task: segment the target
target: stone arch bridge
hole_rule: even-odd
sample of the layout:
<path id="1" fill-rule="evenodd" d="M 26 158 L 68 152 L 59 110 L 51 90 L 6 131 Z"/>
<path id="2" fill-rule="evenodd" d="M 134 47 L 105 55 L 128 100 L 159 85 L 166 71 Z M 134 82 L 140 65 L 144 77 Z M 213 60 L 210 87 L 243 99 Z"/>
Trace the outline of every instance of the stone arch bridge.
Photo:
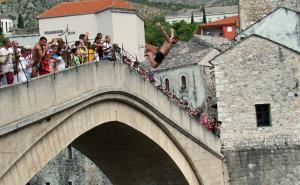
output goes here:
<path id="1" fill-rule="evenodd" d="M 220 140 L 204 128 L 197 124 L 183 111 L 171 102 L 159 91 L 137 73 L 120 63 L 106 62 L 98 62 L 84 65 L 54 74 L 37 78 L 29 82 L 29 88 L 26 83 L 0 88 L 0 185 L 24 185 L 49 161 L 70 144 L 92 160 L 108 177 L 114 185 L 224 185 L 223 174 L 223 157 L 220 152 L 221 146 Z"/>

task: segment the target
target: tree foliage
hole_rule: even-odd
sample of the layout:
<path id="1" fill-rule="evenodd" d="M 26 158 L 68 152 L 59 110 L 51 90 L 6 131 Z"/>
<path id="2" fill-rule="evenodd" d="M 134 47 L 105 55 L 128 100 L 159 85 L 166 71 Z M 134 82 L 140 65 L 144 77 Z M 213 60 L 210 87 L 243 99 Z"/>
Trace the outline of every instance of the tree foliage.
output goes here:
<path id="1" fill-rule="evenodd" d="M 154 25 L 158 22 L 162 22 L 161 23 L 168 34 L 170 35 L 170 28 L 171 28 L 175 29 L 176 33 L 176 35 L 179 39 L 181 41 L 189 41 L 193 36 L 193 35 L 196 31 L 199 25 L 200 24 L 195 23 L 191 24 L 184 22 L 186 21 L 181 21 L 172 25 L 166 22 L 164 18 L 162 17 L 157 17 L 151 20 L 150 20 L 145 23 L 145 31 L 146 43 L 153 44 L 151 45 L 159 46 L 164 42 L 165 38 L 157 25 Z"/>
<path id="2" fill-rule="evenodd" d="M 23 16 L 19 13 L 18 18 L 18 20 L 17 24 L 18 28 L 24 28 L 25 26 L 24 20 Z"/>
<path id="3" fill-rule="evenodd" d="M 145 0 L 129 0 L 130 2 L 142 4 L 162 9 L 167 10 L 177 11 L 185 8 L 190 9 L 194 9 L 198 7 L 199 6 L 194 5 L 179 3 L 166 2 L 156 1 L 156 2 Z"/>
<path id="4" fill-rule="evenodd" d="M 5 37 L 1 32 L 0 34 L 0 47 L 4 46 L 3 45 L 3 42 L 5 38 Z"/>
<path id="5" fill-rule="evenodd" d="M 194 18 L 193 13 L 192 11 L 191 18 L 191 24 L 194 24 Z"/>
<path id="6" fill-rule="evenodd" d="M 204 24 L 207 23 L 206 13 L 204 4 L 202 7 L 203 15 L 203 21 L 202 21 Z"/>

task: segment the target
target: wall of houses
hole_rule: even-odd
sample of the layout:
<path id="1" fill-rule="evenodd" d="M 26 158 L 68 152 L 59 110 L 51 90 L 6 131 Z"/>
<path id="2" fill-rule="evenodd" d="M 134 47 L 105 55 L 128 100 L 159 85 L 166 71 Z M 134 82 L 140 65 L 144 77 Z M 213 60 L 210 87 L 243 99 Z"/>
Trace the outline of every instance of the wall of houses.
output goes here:
<path id="1" fill-rule="evenodd" d="M 77 40 L 79 39 L 79 35 L 84 33 L 89 32 L 90 36 L 88 36 L 92 39 L 95 37 L 98 31 L 98 23 L 99 25 L 97 18 L 95 14 L 85 14 L 87 15 L 83 15 L 67 16 L 63 17 L 47 18 L 39 19 L 39 32 L 41 36 L 45 36 L 48 40 L 59 37 L 58 35 L 60 34 L 67 29 L 67 25 L 68 26 L 69 32 L 73 32 L 68 35 L 68 42 L 73 42 L 72 44 Z M 64 35 L 60 37 L 64 39 Z"/>
<path id="2" fill-rule="evenodd" d="M 188 99 L 191 106 L 192 107 L 197 108 L 195 107 L 200 107 L 203 103 L 205 99 L 205 85 L 204 78 L 203 67 L 198 65 L 199 64 L 193 64 L 193 65 L 178 67 L 170 68 L 166 70 L 163 70 L 155 71 L 155 75 L 160 77 L 163 81 L 164 83 L 167 78 L 169 80 L 170 88 L 171 91 L 175 90 L 175 93 L 181 97 L 187 98 Z M 181 79 L 183 75 L 186 79 L 186 88 L 182 88 L 182 81 Z"/>

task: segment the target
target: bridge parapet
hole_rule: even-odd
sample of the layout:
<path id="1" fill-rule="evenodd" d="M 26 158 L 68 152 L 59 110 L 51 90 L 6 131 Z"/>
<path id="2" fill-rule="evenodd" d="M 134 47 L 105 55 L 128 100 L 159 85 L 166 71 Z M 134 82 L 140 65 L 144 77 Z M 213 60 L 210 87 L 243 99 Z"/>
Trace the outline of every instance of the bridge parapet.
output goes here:
<path id="1" fill-rule="evenodd" d="M 111 92 L 124 92 L 140 98 L 143 103 L 146 103 L 159 113 L 174 122 L 178 128 L 189 133 L 218 154 L 221 146 L 219 139 L 202 127 L 194 122 L 186 113 L 172 103 L 159 91 L 148 82 L 141 78 L 139 74 L 131 70 L 121 63 L 115 63 L 107 61 L 82 65 L 77 68 L 72 68 L 58 73 L 40 77 L 29 81 L 29 89 L 25 83 L 2 88 L 0 88 L 0 109 L 3 111 L 0 111 L 0 135 L 6 134 L 17 129 L 40 120 L 87 100 L 88 99 L 101 94 Z"/>

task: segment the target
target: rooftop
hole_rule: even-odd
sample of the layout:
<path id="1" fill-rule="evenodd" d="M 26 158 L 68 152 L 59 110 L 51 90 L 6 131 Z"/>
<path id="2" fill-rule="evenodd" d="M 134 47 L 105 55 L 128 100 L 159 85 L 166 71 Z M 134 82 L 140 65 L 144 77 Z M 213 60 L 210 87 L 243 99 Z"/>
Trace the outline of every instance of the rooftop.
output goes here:
<path id="1" fill-rule="evenodd" d="M 231 24 L 237 25 L 239 24 L 239 20 L 238 16 L 231 16 L 233 17 L 229 17 L 219 20 L 215 21 L 200 25 L 200 27 L 204 28 L 205 27 L 213 27 L 227 25 L 233 25 Z"/>
<path id="2" fill-rule="evenodd" d="M 198 35 L 194 35 L 194 37 L 188 42 L 178 42 L 178 44 L 173 47 L 170 52 L 166 58 L 158 68 L 152 69 L 154 71 L 159 71 L 174 68 L 181 67 L 198 64 L 207 58 L 207 56 L 216 51 L 222 52 L 233 46 L 233 42 L 227 39 L 221 37 L 217 37 Z M 145 65 L 148 65 L 148 61 L 147 64 Z"/>
<path id="3" fill-rule="evenodd" d="M 173 68 L 180 67 L 197 64 L 201 61 L 201 59 L 205 57 L 211 50 L 212 49 L 209 44 L 202 42 L 197 38 L 199 37 L 195 37 L 190 40 L 190 41 L 186 43 L 182 42 L 178 42 L 178 44 L 174 46 L 168 55 L 165 60 L 158 68 L 154 69 L 154 71 L 158 71 Z"/>
<path id="4" fill-rule="evenodd" d="M 55 17 L 70 16 L 74 15 L 91 14 L 97 13 L 105 10 L 111 8 L 124 9 L 129 10 L 127 9 L 133 10 L 134 8 L 128 3 L 122 0 L 80 0 L 82 1 L 74 2 L 63 2 L 44 12 L 37 17 L 38 19 L 45 18 Z"/>
<path id="5" fill-rule="evenodd" d="M 252 35 L 258 35 L 265 38 L 269 39 L 279 44 L 287 47 L 300 53 L 300 21 L 300 12 L 295 11 L 284 7 L 280 7 L 267 15 L 249 27 L 237 36 L 236 35 L 236 40 L 239 41 L 251 36 Z"/>

